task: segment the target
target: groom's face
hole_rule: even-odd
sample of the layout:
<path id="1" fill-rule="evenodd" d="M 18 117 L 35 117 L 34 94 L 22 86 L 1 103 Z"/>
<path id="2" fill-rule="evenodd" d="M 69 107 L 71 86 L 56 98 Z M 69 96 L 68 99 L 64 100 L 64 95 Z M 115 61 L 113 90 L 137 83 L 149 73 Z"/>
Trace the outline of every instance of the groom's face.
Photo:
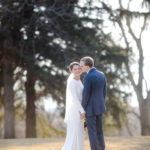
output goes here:
<path id="1" fill-rule="evenodd" d="M 87 72 L 87 66 L 86 66 L 84 61 L 80 61 L 80 64 L 82 72 Z"/>

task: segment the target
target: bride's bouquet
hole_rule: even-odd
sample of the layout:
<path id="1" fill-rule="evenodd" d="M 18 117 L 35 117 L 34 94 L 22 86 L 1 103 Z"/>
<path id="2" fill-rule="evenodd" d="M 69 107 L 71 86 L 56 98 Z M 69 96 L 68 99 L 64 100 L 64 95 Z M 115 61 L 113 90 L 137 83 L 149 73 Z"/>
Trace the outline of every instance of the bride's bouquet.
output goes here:
<path id="1" fill-rule="evenodd" d="M 84 120 L 84 130 L 86 131 L 87 126 L 87 122 L 85 118 Z"/>

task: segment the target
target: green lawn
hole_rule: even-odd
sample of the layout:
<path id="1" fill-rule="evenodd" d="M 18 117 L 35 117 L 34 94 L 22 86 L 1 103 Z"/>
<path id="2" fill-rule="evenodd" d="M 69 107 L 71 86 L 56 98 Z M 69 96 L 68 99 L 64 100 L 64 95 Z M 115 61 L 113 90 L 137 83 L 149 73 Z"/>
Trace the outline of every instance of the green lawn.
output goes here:
<path id="1" fill-rule="evenodd" d="M 64 139 L 13 139 L 3 140 L 4 139 L 0 140 L 0 150 L 61 150 L 62 145 L 63 147 Z M 150 137 L 146 136 L 144 137 L 106 137 L 106 150 L 150 150 Z M 88 140 L 85 140 L 85 149 L 83 150 L 90 150 Z"/>

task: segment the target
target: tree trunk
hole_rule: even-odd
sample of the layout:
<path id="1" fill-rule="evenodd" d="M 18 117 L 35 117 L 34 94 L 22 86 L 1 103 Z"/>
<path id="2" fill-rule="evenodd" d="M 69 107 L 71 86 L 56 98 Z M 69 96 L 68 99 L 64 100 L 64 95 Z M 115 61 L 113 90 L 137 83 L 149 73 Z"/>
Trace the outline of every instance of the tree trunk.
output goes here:
<path id="1" fill-rule="evenodd" d="M 31 72 L 28 71 L 27 76 L 27 80 L 25 85 L 26 89 L 26 103 L 27 101 L 26 110 L 26 136 L 27 138 L 36 137 L 36 120 L 35 105 L 35 94 L 34 85 L 35 81 Z"/>
<path id="2" fill-rule="evenodd" d="M 13 84 L 14 84 L 13 77 L 13 71 L 12 62 L 11 58 L 7 59 L 9 58 L 3 58 L 3 77 L 4 93 L 4 108 L 5 112 L 4 119 L 4 138 L 14 138 L 15 136 L 14 119 L 14 101 Z"/>
<path id="3" fill-rule="evenodd" d="M 143 100 L 142 105 L 141 107 L 140 105 L 141 109 L 141 135 L 150 135 L 150 101 L 146 100 Z"/>

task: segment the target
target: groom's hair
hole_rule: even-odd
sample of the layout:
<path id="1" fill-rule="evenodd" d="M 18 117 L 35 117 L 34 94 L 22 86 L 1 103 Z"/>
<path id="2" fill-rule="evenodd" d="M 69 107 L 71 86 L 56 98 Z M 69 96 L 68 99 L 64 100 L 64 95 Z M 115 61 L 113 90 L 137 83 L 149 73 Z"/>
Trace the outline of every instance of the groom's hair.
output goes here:
<path id="1" fill-rule="evenodd" d="M 85 66 L 89 66 L 90 68 L 94 66 L 94 61 L 92 57 L 88 56 L 81 58 L 80 62 L 81 61 L 83 61 L 85 65 Z"/>
<path id="2" fill-rule="evenodd" d="M 81 66 L 80 65 L 80 63 L 78 62 L 72 62 L 71 64 L 70 62 L 69 69 L 71 71 L 75 65 Z"/>

